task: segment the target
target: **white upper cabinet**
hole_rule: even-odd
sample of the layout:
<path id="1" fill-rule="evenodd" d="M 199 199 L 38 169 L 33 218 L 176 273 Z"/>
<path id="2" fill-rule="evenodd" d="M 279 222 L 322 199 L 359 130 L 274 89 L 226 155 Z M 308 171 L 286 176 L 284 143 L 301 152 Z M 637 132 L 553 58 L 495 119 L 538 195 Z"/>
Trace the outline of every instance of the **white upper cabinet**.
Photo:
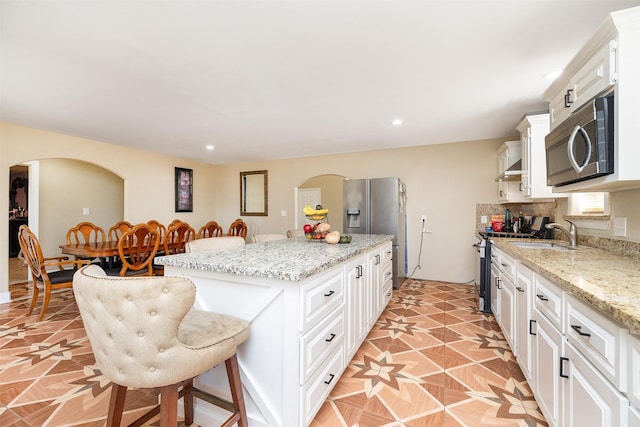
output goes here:
<path id="1" fill-rule="evenodd" d="M 546 185 L 546 169 L 545 138 L 549 131 L 549 119 L 550 115 L 547 113 L 536 113 L 525 116 L 517 128 L 521 135 L 522 161 L 521 186 L 524 198 L 528 200 L 533 199 L 545 199 L 552 198 L 565 197 L 568 195 L 559 193 L 554 194 L 551 187 Z"/>
<path id="2" fill-rule="evenodd" d="M 520 141 L 506 141 L 497 151 L 497 169 L 498 175 L 496 179 L 498 186 L 498 200 L 503 203 L 512 202 L 521 202 L 525 201 L 523 189 L 521 183 L 521 168 L 522 146 Z"/>
<path id="3" fill-rule="evenodd" d="M 640 102 L 640 37 L 640 6 L 611 13 L 594 34 L 563 70 L 563 74 L 544 92 L 544 97 L 549 103 L 551 131 L 594 97 L 613 91 L 615 95 L 614 112 L 614 173 L 563 186 L 560 191 L 566 192 L 579 191 L 615 191 L 640 187 L 640 170 L 638 163 L 640 156 Z"/>

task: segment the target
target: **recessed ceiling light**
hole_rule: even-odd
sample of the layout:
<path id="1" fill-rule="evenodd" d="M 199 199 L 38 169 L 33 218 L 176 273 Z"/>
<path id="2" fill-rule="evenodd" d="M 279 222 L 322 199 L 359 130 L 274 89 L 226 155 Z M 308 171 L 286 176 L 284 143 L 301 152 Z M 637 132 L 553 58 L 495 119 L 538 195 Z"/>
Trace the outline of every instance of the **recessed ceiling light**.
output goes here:
<path id="1" fill-rule="evenodd" d="M 400 125 L 404 122 L 400 119 L 396 119 L 391 122 L 393 124 L 391 125 L 398 126 Z"/>
<path id="2" fill-rule="evenodd" d="M 557 78 L 562 72 L 562 70 L 556 70 L 549 73 L 545 76 L 546 79 L 553 80 Z"/>
<path id="3" fill-rule="evenodd" d="M 214 150 L 214 146 L 212 145 L 207 145 L 206 148 L 207 150 L 212 151 Z"/>

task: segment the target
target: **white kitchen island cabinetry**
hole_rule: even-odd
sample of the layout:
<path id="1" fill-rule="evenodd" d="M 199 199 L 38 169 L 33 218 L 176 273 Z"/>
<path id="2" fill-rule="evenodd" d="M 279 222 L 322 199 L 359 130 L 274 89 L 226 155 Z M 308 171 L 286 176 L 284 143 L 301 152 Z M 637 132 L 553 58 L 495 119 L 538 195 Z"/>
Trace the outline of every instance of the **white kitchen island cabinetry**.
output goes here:
<path id="1" fill-rule="evenodd" d="M 351 244 L 330 245 L 322 242 L 308 242 L 304 237 L 249 245 L 242 248 L 226 249 L 203 253 L 181 254 L 158 258 L 165 267 L 165 275 L 180 275 L 188 277 L 196 286 L 196 308 L 236 316 L 250 322 L 250 337 L 237 351 L 250 426 L 305 426 L 310 423 L 349 362 L 355 349 L 359 347 L 374 321 L 367 317 L 380 315 L 368 309 L 372 299 L 370 259 L 391 248 L 392 236 L 354 235 Z M 197 377 L 194 386 L 210 393 L 229 398 L 225 368 L 219 366 Z M 196 398 L 195 405 L 195 422 L 201 425 L 218 425 L 227 415 L 220 409 Z M 378 277 L 379 284 L 385 279 Z"/>

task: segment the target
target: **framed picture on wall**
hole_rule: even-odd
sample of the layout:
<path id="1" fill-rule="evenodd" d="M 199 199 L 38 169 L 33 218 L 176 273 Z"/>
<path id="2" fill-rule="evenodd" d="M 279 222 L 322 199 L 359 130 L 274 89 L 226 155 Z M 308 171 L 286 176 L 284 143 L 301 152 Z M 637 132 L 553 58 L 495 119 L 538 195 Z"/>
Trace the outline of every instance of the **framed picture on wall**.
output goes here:
<path id="1" fill-rule="evenodd" d="M 193 212 L 193 170 L 191 169 L 180 168 L 176 167 L 175 170 L 175 212 Z"/>

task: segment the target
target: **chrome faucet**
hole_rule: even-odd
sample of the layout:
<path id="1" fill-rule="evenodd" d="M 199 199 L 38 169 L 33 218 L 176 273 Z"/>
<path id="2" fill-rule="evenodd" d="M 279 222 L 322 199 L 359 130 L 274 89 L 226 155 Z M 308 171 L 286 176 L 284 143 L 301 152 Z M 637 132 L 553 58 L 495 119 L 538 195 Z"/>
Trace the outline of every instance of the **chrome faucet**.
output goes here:
<path id="1" fill-rule="evenodd" d="M 546 224 L 546 228 L 549 229 L 556 228 L 563 232 L 569 241 L 569 247 L 576 247 L 577 243 L 577 228 L 573 222 L 566 220 L 570 225 L 569 230 L 557 223 L 550 223 Z"/>

